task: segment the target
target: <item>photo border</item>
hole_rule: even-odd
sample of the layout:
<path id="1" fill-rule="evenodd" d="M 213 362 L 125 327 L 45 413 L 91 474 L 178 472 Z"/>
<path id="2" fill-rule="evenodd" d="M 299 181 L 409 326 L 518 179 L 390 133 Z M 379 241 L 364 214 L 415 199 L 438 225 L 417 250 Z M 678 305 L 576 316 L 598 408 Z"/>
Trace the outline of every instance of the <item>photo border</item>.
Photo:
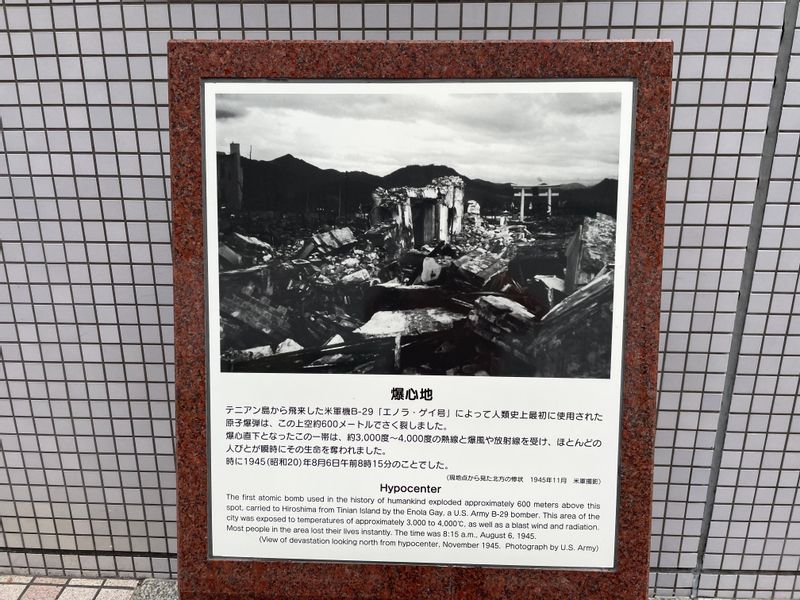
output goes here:
<path id="1" fill-rule="evenodd" d="M 660 285 L 672 53 L 672 42 L 621 42 L 605 41 L 547 42 L 228 42 L 174 41 L 169 43 L 170 139 L 172 163 L 177 429 L 179 587 L 183 598 L 337 598 L 356 597 L 383 598 L 477 598 L 540 597 L 645 598 L 647 592 Z M 619 454 L 620 466 L 616 571 L 588 571 L 516 568 L 448 567 L 418 565 L 228 560 L 208 559 L 208 521 L 196 518 L 208 512 L 206 436 L 206 317 L 206 303 L 204 215 L 203 207 L 202 80 L 231 78 L 292 80 L 591 79 L 634 79 L 637 85 L 624 328 L 623 399 Z"/>
<path id="2" fill-rule="evenodd" d="M 203 80 L 204 203 L 206 236 L 206 277 L 207 363 L 208 482 L 209 560 L 286 560 L 290 561 L 460 566 L 585 570 L 613 570 L 616 566 L 616 533 L 619 497 L 619 434 L 621 426 L 624 321 L 632 168 L 634 115 L 633 111 L 636 95 L 636 81 L 631 79 L 586 79 L 551 80 L 492 80 L 336 81 L 326 81 Z M 496 388 L 489 391 L 471 389 L 472 395 L 495 392 L 523 397 L 529 394 L 541 394 L 556 398 L 571 394 L 585 394 L 589 385 L 596 399 L 614 402 L 609 425 L 614 432 L 614 447 L 604 451 L 604 458 L 613 459 L 614 475 L 613 483 L 605 483 L 603 487 L 613 487 L 613 508 L 609 510 L 613 519 L 613 540 L 611 544 L 611 564 L 575 566 L 513 563 L 496 561 L 412 560 L 309 558 L 292 558 L 236 553 L 214 552 L 214 498 L 212 473 L 226 470 L 213 462 L 213 447 L 221 438 L 212 434 L 217 422 L 212 417 L 212 397 L 223 403 L 221 389 L 252 388 L 268 384 L 280 397 L 297 392 L 295 376 L 311 377 L 318 389 L 345 387 L 357 395 L 369 396 L 371 391 L 360 377 L 382 377 L 387 385 L 412 384 L 429 385 L 439 393 L 459 394 L 457 387 L 450 376 L 411 374 L 361 374 L 354 383 L 351 374 L 284 372 L 221 372 L 219 337 L 211 337 L 210 332 L 221 331 L 218 250 L 219 244 L 213 232 L 218 231 L 217 165 L 213 158 L 218 150 L 216 103 L 218 94 L 267 97 L 271 95 L 348 94 L 418 94 L 420 85 L 441 87 L 444 94 L 499 95 L 506 93 L 535 96 L 558 94 L 619 94 L 620 119 L 616 149 L 619 153 L 616 174 L 619 186 L 616 201 L 615 265 L 609 376 L 604 378 L 524 376 L 499 376 L 483 377 L 469 383 L 470 387 Z M 398 83 L 403 87 L 390 92 Z M 263 91 L 274 85 L 276 89 Z"/>

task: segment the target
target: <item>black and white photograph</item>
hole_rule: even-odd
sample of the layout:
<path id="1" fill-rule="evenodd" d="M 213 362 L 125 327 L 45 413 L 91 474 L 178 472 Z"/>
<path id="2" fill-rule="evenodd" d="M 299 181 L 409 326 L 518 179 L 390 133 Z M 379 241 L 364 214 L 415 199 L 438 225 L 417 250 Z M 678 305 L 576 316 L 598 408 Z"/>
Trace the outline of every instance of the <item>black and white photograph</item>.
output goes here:
<path id="1" fill-rule="evenodd" d="M 206 200 L 218 247 L 209 246 L 209 265 L 218 265 L 219 357 L 222 372 L 441 375 L 608 379 L 612 369 L 612 337 L 622 334 L 613 315 L 622 309 L 628 206 L 628 171 L 631 122 L 623 122 L 625 92 L 599 82 L 298 83 L 288 84 L 259 82 L 214 95 L 213 132 L 216 157 L 206 156 L 206 172 L 216 178 L 216 196 Z"/>

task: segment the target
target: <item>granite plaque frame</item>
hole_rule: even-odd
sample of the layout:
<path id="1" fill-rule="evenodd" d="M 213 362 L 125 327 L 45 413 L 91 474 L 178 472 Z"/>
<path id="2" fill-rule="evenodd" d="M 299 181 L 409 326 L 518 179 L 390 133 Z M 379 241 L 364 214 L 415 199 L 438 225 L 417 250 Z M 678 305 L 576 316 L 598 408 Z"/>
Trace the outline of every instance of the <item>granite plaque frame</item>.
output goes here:
<path id="1" fill-rule="evenodd" d="M 177 431 L 179 588 L 182 598 L 323 599 L 362 598 L 646 598 L 647 593 L 660 286 L 672 57 L 672 42 L 224 42 L 176 41 L 169 44 L 170 132 L 173 210 Z M 635 85 L 625 306 L 616 544 L 614 568 L 605 570 L 461 567 L 390 563 L 301 562 L 277 559 L 256 561 L 210 558 L 207 398 L 208 394 L 206 242 L 204 211 L 202 110 L 204 81 L 225 79 L 362 81 L 401 80 L 633 80 Z"/>

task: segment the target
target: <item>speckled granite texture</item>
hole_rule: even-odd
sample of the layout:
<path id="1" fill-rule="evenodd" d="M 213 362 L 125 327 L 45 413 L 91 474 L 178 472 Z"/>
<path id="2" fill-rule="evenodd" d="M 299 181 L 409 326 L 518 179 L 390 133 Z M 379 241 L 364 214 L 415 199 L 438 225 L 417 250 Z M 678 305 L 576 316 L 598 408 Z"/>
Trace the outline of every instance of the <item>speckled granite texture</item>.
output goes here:
<path id="1" fill-rule="evenodd" d="M 177 587 L 177 582 L 172 580 L 164 580 L 150 579 L 142 582 L 136 590 L 131 600 L 178 600 L 179 597 Z"/>
<path id="2" fill-rule="evenodd" d="M 647 592 L 660 287 L 672 55 L 672 42 L 579 41 L 575 42 L 226 42 L 178 41 L 169 44 L 170 133 L 173 211 L 178 484 L 179 587 L 182 600 L 210 599 L 436 599 L 645 599 Z M 283 562 L 208 560 L 206 425 L 206 392 L 203 211 L 202 202 L 201 80 L 206 78 L 359 79 L 479 79 L 632 78 L 637 80 L 636 122 L 626 319 L 617 564 L 616 571 L 583 571 Z"/>

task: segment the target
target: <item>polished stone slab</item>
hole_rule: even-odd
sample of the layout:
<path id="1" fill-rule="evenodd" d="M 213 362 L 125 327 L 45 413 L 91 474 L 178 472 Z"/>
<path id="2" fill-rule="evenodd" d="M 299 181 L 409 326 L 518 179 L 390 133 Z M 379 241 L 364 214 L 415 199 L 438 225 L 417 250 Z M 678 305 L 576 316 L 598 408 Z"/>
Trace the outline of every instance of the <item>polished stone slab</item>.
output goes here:
<path id="1" fill-rule="evenodd" d="M 338 600 L 353 598 L 416 600 L 539 598 L 545 600 L 575 598 L 645 600 L 648 590 L 650 528 L 662 248 L 673 48 L 670 41 L 333 42 L 321 41 L 171 41 L 168 49 L 173 216 L 177 427 L 177 473 L 179 586 L 183 600 L 249 599 Z M 624 345 L 624 366 L 616 569 L 604 571 L 516 568 L 448 567 L 401 564 L 355 564 L 289 561 L 209 560 L 207 429 L 206 321 L 203 206 L 202 81 L 226 79 L 297 80 L 635 79 L 637 84 Z"/>

